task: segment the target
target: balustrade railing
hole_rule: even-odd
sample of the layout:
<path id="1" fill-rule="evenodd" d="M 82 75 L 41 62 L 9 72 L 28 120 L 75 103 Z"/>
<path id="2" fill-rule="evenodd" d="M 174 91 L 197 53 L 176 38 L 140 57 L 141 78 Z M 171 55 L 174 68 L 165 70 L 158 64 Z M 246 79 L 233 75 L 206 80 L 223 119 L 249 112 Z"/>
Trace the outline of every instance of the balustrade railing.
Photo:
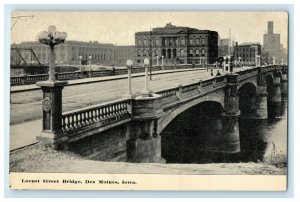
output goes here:
<path id="1" fill-rule="evenodd" d="M 129 109 L 130 101 L 129 99 L 120 99 L 120 100 L 93 106 L 67 112 L 62 114 L 62 128 L 63 132 L 67 133 L 75 130 L 83 128 L 90 125 L 98 123 L 102 125 L 106 125 L 110 124 L 129 118 L 131 113 Z"/>
<path id="2" fill-rule="evenodd" d="M 170 103 L 173 103 L 179 100 L 178 96 L 177 98 L 178 87 L 175 87 L 171 88 L 157 91 L 154 93 L 156 93 L 162 96 L 161 99 L 162 105 L 166 105 Z"/>

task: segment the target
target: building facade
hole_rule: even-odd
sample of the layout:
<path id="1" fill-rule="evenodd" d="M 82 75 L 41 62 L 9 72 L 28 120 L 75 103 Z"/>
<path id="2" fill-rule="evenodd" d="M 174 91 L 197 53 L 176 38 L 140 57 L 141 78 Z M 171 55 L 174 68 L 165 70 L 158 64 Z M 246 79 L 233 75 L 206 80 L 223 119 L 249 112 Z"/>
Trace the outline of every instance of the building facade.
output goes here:
<path id="1" fill-rule="evenodd" d="M 144 58 L 151 58 L 152 65 L 165 65 L 188 64 L 210 64 L 214 63 L 217 59 L 218 55 L 218 32 L 206 30 L 200 30 L 192 28 L 186 27 L 175 26 L 169 23 L 164 27 L 155 28 L 151 31 L 139 32 L 135 33 L 135 59 L 137 64 L 142 65 Z"/>
<path id="2" fill-rule="evenodd" d="M 55 46 L 56 60 L 56 64 L 60 64 L 77 65 L 81 64 L 84 65 L 89 63 L 93 64 L 106 65 L 126 65 L 126 60 L 134 57 L 134 46 L 115 46 L 112 44 L 103 44 L 96 41 L 85 42 L 77 41 L 66 41 L 66 43 Z M 20 54 L 16 51 L 24 49 L 32 49 L 37 58 L 42 64 L 47 65 L 50 59 L 50 51 L 49 46 L 42 44 L 37 41 L 27 41 L 20 44 L 11 44 L 11 64 L 19 63 L 20 59 Z M 31 56 L 29 51 L 24 51 L 21 53 L 24 60 L 29 64 L 38 62 Z"/>
<path id="3" fill-rule="evenodd" d="M 259 55 L 261 56 L 262 52 L 262 49 L 260 44 L 258 43 L 245 43 L 238 45 L 238 43 L 236 43 L 236 44 L 234 47 L 234 58 L 236 61 L 240 61 L 242 63 L 246 65 L 255 65 L 256 63 L 256 56 Z"/>
<path id="4" fill-rule="evenodd" d="M 268 53 L 268 57 L 265 62 L 272 63 L 273 59 L 273 57 L 277 57 L 276 58 L 277 63 L 280 63 L 281 59 L 283 59 L 284 58 L 281 44 L 280 43 L 280 34 L 278 34 L 274 33 L 274 26 L 273 21 L 268 21 L 268 31 L 263 36 L 263 45 L 264 51 Z"/>

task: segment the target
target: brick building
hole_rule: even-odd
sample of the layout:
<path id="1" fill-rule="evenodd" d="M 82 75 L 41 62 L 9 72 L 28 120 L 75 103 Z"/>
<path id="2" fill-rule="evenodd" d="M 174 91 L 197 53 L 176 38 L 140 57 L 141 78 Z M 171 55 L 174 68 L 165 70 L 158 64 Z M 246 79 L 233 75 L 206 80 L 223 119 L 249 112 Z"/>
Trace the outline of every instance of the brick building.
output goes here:
<path id="1" fill-rule="evenodd" d="M 81 64 L 88 64 L 90 55 L 92 57 L 91 64 L 108 65 L 125 65 L 128 58 L 134 58 L 134 46 L 115 46 L 112 44 L 103 44 L 96 41 L 85 42 L 77 41 L 66 41 L 66 43 L 55 46 L 56 52 L 56 63 L 59 64 L 77 65 L 80 64 L 79 56 L 81 56 Z M 49 47 L 36 41 L 27 41 L 20 44 L 11 44 L 12 51 L 11 52 L 11 64 L 17 63 L 20 59 L 17 53 L 16 49 L 32 49 L 39 61 L 43 64 L 48 64 L 49 60 L 50 52 Z M 22 57 L 26 60 L 28 64 L 32 63 L 32 57 L 29 52 L 23 52 Z"/>
<path id="2" fill-rule="evenodd" d="M 138 64 L 142 64 L 144 58 L 152 58 L 152 64 L 157 65 L 157 61 L 160 66 L 163 58 L 164 65 L 185 64 L 210 64 L 214 63 L 217 59 L 218 55 L 218 32 L 214 31 L 204 30 L 200 30 L 192 28 L 187 27 L 175 26 L 169 23 L 164 27 L 155 28 L 151 31 L 139 32 L 135 33 L 135 59 Z"/>
<path id="3" fill-rule="evenodd" d="M 262 53 L 262 49 L 260 44 L 258 43 L 245 43 L 238 45 L 238 43 L 236 43 L 236 45 L 234 47 L 234 60 L 235 58 L 238 62 L 240 57 L 240 61 L 246 65 L 255 65 L 256 57 L 256 55 L 261 55 Z"/>

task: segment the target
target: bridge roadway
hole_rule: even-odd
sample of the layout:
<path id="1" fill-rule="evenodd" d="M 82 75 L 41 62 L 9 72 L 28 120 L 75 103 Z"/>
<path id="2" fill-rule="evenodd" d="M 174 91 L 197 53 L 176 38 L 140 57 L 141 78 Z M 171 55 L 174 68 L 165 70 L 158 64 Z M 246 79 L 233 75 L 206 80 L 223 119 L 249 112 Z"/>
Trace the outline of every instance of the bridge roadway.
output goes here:
<path id="1" fill-rule="evenodd" d="M 10 113 L 11 135 L 12 149 L 31 143 L 35 142 L 35 137 L 41 130 L 42 106 L 41 108 L 42 90 L 35 90 L 33 91 L 26 91 L 11 94 L 11 109 Z M 63 91 L 63 112 L 68 111 L 109 101 L 120 98 L 128 91 L 128 83 L 127 79 L 117 79 L 119 80 L 108 81 L 104 81 L 79 85 L 66 86 Z M 198 70 L 154 75 L 151 81 L 149 81 L 149 88 L 154 91 L 171 87 L 181 84 L 187 84 L 196 81 L 211 78 L 210 72 L 203 70 Z M 139 92 L 144 89 L 144 77 L 136 77 L 132 79 L 132 87 L 133 93 Z M 235 71 L 239 71 L 251 68 L 249 67 L 244 67 L 233 70 Z M 16 138 L 21 134 L 23 138 Z M 27 143 L 17 143 L 20 141 L 24 141 Z M 217 72 L 217 69 L 214 70 L 214 76 Z M 223 74 L 221 69 L 219 73 Z M 25 137 L 28 135 L 32 137 Z"/>

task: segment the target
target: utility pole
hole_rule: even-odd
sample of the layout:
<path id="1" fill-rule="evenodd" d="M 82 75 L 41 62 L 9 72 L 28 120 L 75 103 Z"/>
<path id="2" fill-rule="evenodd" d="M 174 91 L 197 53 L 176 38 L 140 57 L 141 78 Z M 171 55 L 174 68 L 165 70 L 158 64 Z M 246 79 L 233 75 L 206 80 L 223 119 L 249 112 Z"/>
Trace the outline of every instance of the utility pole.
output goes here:
<path id="1" fill-rule="evenodd" d="M 27 18 L 31 19 L 34 18 L 34 15 L 29 15 L 27 16 L 15 16 L 10 18 L 12 19 L 16 19 L 16 20 L 11 27 L 10 31 L 11 30 L 13 29 L 13 28 L 19 20 L 23 18 Z"/>
<path id="2" fill-rule="evenodd" d="M 150 44 L 149 48 L 150 54 L 149 52 L 150 61 L 149 65 L 150 69 L 150 77 L 149 77 L 151 81 L 152 79 L 152 32 L 150 27 L 150 41 L 149 39 Z"/>
<path id="3" fill-rule="evenodd" d="M 231 52 L 230 47 L 231 49 L 231 28 L 229 28 L 229 38 L 228 51 L 228 53 L 229 57 L 231 53 L 229 52 Z"/>

